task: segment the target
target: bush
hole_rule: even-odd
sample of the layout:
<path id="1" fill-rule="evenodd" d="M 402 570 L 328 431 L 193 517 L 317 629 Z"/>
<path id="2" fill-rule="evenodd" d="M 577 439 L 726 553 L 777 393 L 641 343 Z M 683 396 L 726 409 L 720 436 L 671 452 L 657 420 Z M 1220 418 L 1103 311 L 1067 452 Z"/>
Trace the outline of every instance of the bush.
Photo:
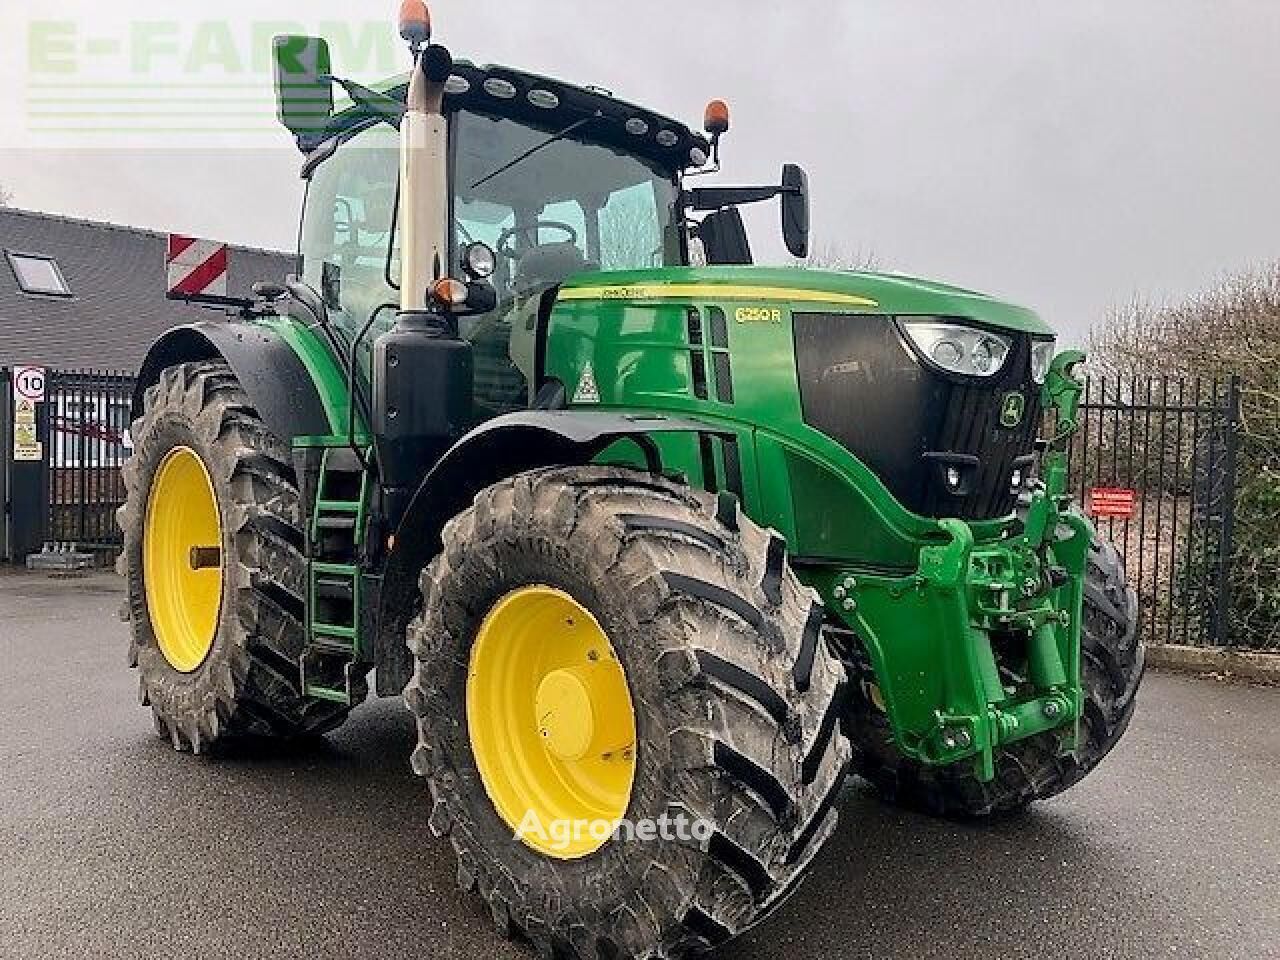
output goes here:
<path id="1" fill-rule="evenodd" d="M 1225 632 L 1232 643 L 1258 648 L 1280 649 L 1280 261 L 1226 278 L 1219 287 L 1177 304 L 1158 306 L 1136 301 L 1111 313 L 1090 336 L 1090 369 L 1095 375 L 1121 378 L 1153 375 L 1224 378 L 1237 374 L 1242 378 L 1237 452 L 1234 544 L 1227 587 L 1230 609 Z M 1188 570 L 1176 580 L 1185 585 L 1179 601 L 1201 610 L 1215 606 L 1216 571 Z M 1221 520 L 1210 516 L 1205 522 L 1217 524 Z"/>

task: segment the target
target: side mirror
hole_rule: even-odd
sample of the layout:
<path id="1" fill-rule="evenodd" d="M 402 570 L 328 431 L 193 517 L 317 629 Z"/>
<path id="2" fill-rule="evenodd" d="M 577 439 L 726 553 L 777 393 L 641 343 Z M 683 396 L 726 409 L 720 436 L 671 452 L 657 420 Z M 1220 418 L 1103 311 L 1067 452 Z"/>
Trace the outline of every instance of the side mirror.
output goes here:
<path id="1" fill-rule="evenodd" d="M 698 237 L 702 240 L 708 266 L 737 265 L 751 265 L 753 260 L 747 233 L 741 213 L 737 207 L 729 207 L 710 214 L 704 218 L 698 228 Z"/>
<path id="2" fill-rule="evenodd" d="M 273 41 L 273 55 L 278 119 L 301 143 L 321 133 L 326 127 L 334 111 L 329 44 L 322 38 L 295 35 L 276 36 Z"/>
<path id="3" fill-rule="evenodd" d="M 810 219 L 810 205 L 807 174 L 799 165 L 788 164 L 783 167 L 781 208 L 783 237 L 788 250 L 795 258 L 805 259 L 809 253 Z"/>

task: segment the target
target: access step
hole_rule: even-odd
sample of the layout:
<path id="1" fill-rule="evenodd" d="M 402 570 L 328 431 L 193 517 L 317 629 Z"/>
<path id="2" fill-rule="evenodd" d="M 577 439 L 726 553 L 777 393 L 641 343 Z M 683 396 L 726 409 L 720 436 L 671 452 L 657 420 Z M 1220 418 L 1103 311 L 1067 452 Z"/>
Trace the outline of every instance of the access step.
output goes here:
<path id="1" fill-rule="evenodd" d="M 348 705 L 352 705 L 353 674 L 354 664 L 351 647 L 322 641 L 311 643 L 300 659 L 299 665 L 304 696 Z"/>
<path id="2" fill-rule="evenodd" d="M 311 566 L 310 623 L 312 636 L 326 634 L 355 638 L 358 626 L 360 568 L 353 565 L 320 563 L 312 561 Z"/>
<path id="3" fill-rule="evenodd" d="M 304 696 L 351 705 L 353 677 L 368 668 L 362 661 L 359 631 L 361 613 L 360 558 L 368 480 L 360 458 L 345 445 L 326 447 L 320 455 L 319 474 L 315 484 L 308 553 L 308 575 L 307 622 L 309 642 L 299 661 Z"/>

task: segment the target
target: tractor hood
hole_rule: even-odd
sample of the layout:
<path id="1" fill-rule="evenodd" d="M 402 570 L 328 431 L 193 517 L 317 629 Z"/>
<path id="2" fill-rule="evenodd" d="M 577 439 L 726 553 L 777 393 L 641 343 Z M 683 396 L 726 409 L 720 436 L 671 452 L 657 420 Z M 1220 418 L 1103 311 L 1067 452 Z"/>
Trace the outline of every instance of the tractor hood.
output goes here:
<path id="1" fill-rule="evenodd" d="M 848 312 L 947 317 L 970 319 L 995 328 L 1037 335 L 1053 335 L 1053 330 L 1034 312 L 970 290 L 905 276 L 868 272 L 810 270 L 781 267 L 706 267 L 581 274 L 564 283 L 560 299 L 659 300 L 696 299 L 788 304 L 795 309 L 835 307 Z"/>

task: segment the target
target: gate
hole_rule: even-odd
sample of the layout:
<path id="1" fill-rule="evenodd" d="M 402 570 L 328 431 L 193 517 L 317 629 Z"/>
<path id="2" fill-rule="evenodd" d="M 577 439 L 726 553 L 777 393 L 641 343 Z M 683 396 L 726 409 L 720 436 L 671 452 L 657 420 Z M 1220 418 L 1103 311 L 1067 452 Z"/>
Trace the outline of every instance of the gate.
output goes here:
<path id="1" fill-rule="evenodd" d="M 45 501 L 47 505 L 43 541 L 57 543 L 74 543 L 80 550 L 99 554 L 100 563 L 111 560 L 123 544 L 114 513 L 126 498 L 120 469 L 128 454 L 130 411 L 134 377 L 101 371 L 60 371 L 49 373 L 45 411 Z"/>
<path id="2" fill-rule="evenodd" d="M 1212 379 L 1154 376 L 1146 377 L 1096 377 L 1087 381 L 1081 412 L 1081 430 L 1074 439 L 1071 452 L 1072 480 L 1082 505 L 1093 516 L 1100 533 L 1112 540 L 1126 557 L 1129 579 L 1139 594 L 1143 633 L 1149 643 L 1196 645 L 1229 645 L 1233 642 L 1230 611 L 1240 393 L 1240 378 Z"/>

